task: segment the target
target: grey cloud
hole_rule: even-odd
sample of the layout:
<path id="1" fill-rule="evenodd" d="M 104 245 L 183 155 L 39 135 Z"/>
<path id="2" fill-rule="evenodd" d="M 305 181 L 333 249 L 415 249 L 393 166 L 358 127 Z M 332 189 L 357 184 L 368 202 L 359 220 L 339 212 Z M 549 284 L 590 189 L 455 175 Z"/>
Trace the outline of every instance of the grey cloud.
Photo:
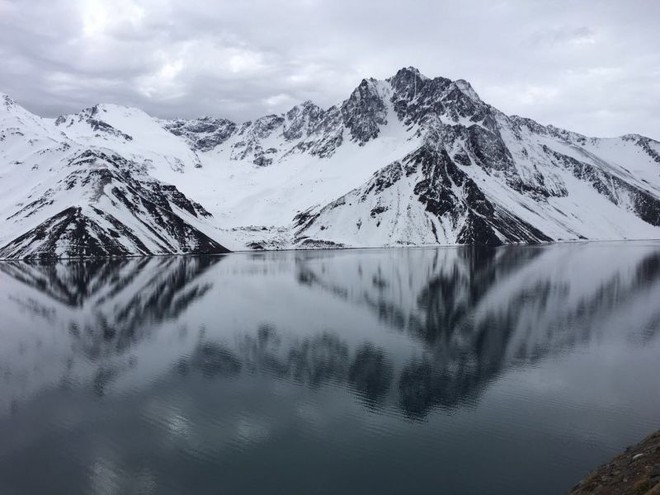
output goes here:
<path id="1" fill-rule="evenodd" d="M 300 100 L 310 99 L 326 107 L 343 100 L 363 77 L 387 78 L 403 66 L 415 65 L 427 75 L 467 79 L 484 99 L 502 110 L 592 135 L 618 135 L 634 131 L 660 139 L 660 52 L 656 21 L 660 16 L 660 2 L 611 0 L 581 2 L 513 0 L 410 1 L 396 0 L 245 0 L 238 2 L 155 0 L 0 0 L 0 56 L 3 60 L 0 87 L 33 112 L 53 116 L 104 101 L 139 107 L 159 117 L 217 115 L 239 121 L 285 110 Z"/>
<path id="2" fill-rule="evenodd" d="M 596 42 L 596 34 L 594 30 L 586 26 L 575 27 L 565 26 L 560 26 L 541 30 L 535 33 L 530 39 L 531 43 L 540 45 L 547 44 L 582 44 L 584 43 L 591 44 Z"/>

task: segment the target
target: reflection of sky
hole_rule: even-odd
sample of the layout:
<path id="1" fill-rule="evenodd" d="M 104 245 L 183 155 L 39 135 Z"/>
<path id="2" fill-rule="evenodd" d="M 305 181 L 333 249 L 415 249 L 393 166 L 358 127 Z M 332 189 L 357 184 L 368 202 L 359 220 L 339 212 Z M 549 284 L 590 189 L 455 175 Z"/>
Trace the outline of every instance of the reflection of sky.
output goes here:
<path id="1" fill-rule="evenodd" d="M 497 465 L 505 485 L 518 476 L 501 464 L 510 457 L 531 473 L 546 464 L 535 476 L 578 474 L 654 428 L 660 412 L 659 311 L 654 301 L 660 300 L 660 245 L 650 243 L 503 248 L 475 255 L 470 249 L 430 249 L 304 253 L 271 253 L 259 257 L 237 254 L 201 263 L 198 258 L 154 259 L 140 265 L 130 284 L 121 284 L 122 276 L 138 266 L 130 263 L 87 273 L 83 304 L 71 306 L 30 281 L 58 274 L 71 282 L 70 273 L 30 267 L 19 281 L 0 269 L 0 299 L 12 327 L 3 331 L 0 431 L 7 442 L 0 449 L 0 480 L 6 455 L 26 460 L 45 441 L 46 430 L 56 431 L 52 446 L 78 431 L 75 449 L 93 449 L 88 457 L 82 452 L 63 462 L 84 464 L 91 485 L 102 491 L 152 485 L 168 473 L 168 462 L 183 455 L 180 474 L 201 476 L 207 463 L 235 470 L 227 483 L 240 483 L 241 462 L 258 470 L 269 456 L 277 456 L 274 467 L 300 461 L 313 471 L 321 460 L 335 458 L 358 463 L 366 454 L 374 460 L 364 470 L 389 467 L 394 471 L 384 476 L 384 487 L 396 487 L 396 465 L 420 472 L 430 480 L 441 475 L 469 493 L 483 489 L 478 480 L 466 481 L 458 466 L 463 461 L 492 474 Z M 113 439 L 109 448 L 93 441 L 99 436 Z"/>

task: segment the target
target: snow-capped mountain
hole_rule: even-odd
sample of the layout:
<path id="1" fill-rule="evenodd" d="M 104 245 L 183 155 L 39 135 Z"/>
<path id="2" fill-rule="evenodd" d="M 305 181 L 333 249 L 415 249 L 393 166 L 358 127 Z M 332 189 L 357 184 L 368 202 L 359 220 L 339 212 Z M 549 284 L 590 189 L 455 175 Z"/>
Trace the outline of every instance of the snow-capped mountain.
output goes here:
<path id="1" fill-rule="evenodd" d="M 93 118 L 98 108 L 89 109 L 74 117 L 61 117 L 53 121 L 31 115 L 5 96 L 0 111 L 0 182 L 5 196 L 0 206 L 3 224 L 0 258 L 142 255 L 192 252 L 201 253 L 220 253 L 228 250 L 204 232 L 215 230 L 209 219 L 211 215 L 202 206 L 183 195 L 175 186 L 158 181 L 147 173 L 154 161 L 164 161 L 175 168 L 182 160 L 167 147 L 154 153 L 143 147 L 149 136 L 143 136 L 142 143 L 132 144 L 133 137 L 105 122 Z M 140 127 L 139 117 L 154 120 L 139 112 L 131 112 L 131 123 Z M 194 158 L 195 154 L 183 145 L 173 151 Z M 114 150 L 121 143 L 128 144 L 119 152 Z"/>
<path id="2" fill-rule="evenodd" d="M 238 124 L 225 119 L 206 117 L 195 120 L 161 120 L 133 108 L 103 104 L 55 119 L 43 119 L 26 111 L 6 96 L 0 97 L 0 181 L 5 195 L 0 203 L 0 257 L 114 255 L 198 252 L 219 253 L 228 249 L 443 244 L 491 244 L 583 239 L 627 239 L 660 238 L 660 142 L 634 134 L 610 139 L 591 138 L 515 116 L 508 116 L 482 101 L 467 81 L 425 77 L 413 68 L 404 68 L 387 80 L 364 79 L 345 101 L 326 110 L 306 101 L 285 113 Z"/>

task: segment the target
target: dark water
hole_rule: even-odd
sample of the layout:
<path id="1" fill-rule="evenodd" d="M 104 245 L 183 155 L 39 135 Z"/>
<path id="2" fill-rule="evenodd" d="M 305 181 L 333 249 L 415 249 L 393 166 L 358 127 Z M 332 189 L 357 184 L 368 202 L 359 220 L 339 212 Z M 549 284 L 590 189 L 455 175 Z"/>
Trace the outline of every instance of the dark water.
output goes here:
<path id="1" fill-rule="evenodd" d="M 594 467 L 660 426 L 660 243 L 642 242 L 486 249 L 414 249 L 236 254 L 220 257 L 134 259 L 46 264 L 0 263 L 0 494 L 402 494 L 562 494 Z"/>

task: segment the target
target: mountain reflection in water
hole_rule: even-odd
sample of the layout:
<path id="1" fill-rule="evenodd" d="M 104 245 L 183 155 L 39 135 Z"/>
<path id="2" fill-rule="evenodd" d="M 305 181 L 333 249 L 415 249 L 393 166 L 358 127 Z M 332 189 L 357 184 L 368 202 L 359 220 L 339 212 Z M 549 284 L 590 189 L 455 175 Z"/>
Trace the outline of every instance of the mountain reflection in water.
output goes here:
<path id="1" fill-rule="evenodd" d="M 46 432 L 63 428 L 87 439 L 70 448 L 84 450 L 101 440 L 83 427 L 94 417 L 101 426 L 97 435 L 114 435 L 119 427 L 142 434 L 113 446 L 112 480 L 97 480 L 79 454 L 61 463 L 68 477 L 59 481 L 68 493 L 88 492 L 95 483 L 110 483 L 118 493 L 135 490 L 145 475 L 158 490 L 144 493 L 173 493 L 189 487 L 194 473 L 199 493 L 218 493 L 209 489 L 219 476 L 203 468 L 218 463 L 230 469 L 225 450 L 248 437 L 262 446 L 277 437 L 310 441 L 291 420 L 294 416 L 315 423 L 315 442 L 345 441 L 351 448 L 382 448 L 386 439 L 408 428 L 429 428 L 442 418 L 482 415 L 481 401 L 492 387 L 491 396 L 522 373 L 540 373 L 538 391 L 551 386 L 539 370 L 558 369 L 572 356 L 625 351 L 630 366 L 640 366 L 640 373 L 660 371 L 660 367 L 631 359 L 635 353 L 660 348 L 660 244 L 649 242 L 492 248 L 410 249 L 234 254 L 221 257 L 173 257 L 45 263 L 0 262 L 0 296 L 4 323 L 0 335 L 0 433 L 6 440 L 0 448 L 0 493 L 42 489 L 49 482 L 20 477 L 10 464 L 42 461 L 67 438 L 52 439 Z M 322 493 L 370 491 L 360 483 L 328 485 L 321 490 L 300 480 L 287 486 Z M 549 468 L 555 492 L 569 487 L 579 467 L 566 460 L 561 476 Z M 445 480 L 459 493 L 476 493 L 488 486 L 458 474 Z M 268 485 L 229 479 L 227 492 L 258 493 Z M 295 444 L 284 456 L 299 463 L 322 454 Z M 383 424 L 374 445 L 363 445 L 365 430 Z M 431 492 L 432 470 L 423 472 L 417 492 Z M 660 412 L 660 404 L 652 401 L 640 407 L 646 418 Z M 181 456 L 186 459 L 178 476 L 164 469 Z M 589 450 L 592 458 L 616 447 L 616 435 L 610 444 Z M 396 493 L 396 479 L 380 485 L 380 492 Z M 501 493 L 522 480 L 503 476 Z M 313 464 L 309 476 L 321 477 L 322 465 Z M 594 372 L 593 390 L 607 386 Z M 153 449 L 134 465 L 128 460 L 146 450 Z M 440 449 L 441 443 L 420 445 L 421 451 Z M 602 396 L 605 412 L 617 397 Z M 263 462 L 264 453 L 251 453 L 250 462 Z M 657 382 L 649 381 L 646 392 L 659 392 Z M 374 469 L 387 469 L 388 463 L 374 461 Z M 565 391 L 566 404 L 577 399 Z"/>

